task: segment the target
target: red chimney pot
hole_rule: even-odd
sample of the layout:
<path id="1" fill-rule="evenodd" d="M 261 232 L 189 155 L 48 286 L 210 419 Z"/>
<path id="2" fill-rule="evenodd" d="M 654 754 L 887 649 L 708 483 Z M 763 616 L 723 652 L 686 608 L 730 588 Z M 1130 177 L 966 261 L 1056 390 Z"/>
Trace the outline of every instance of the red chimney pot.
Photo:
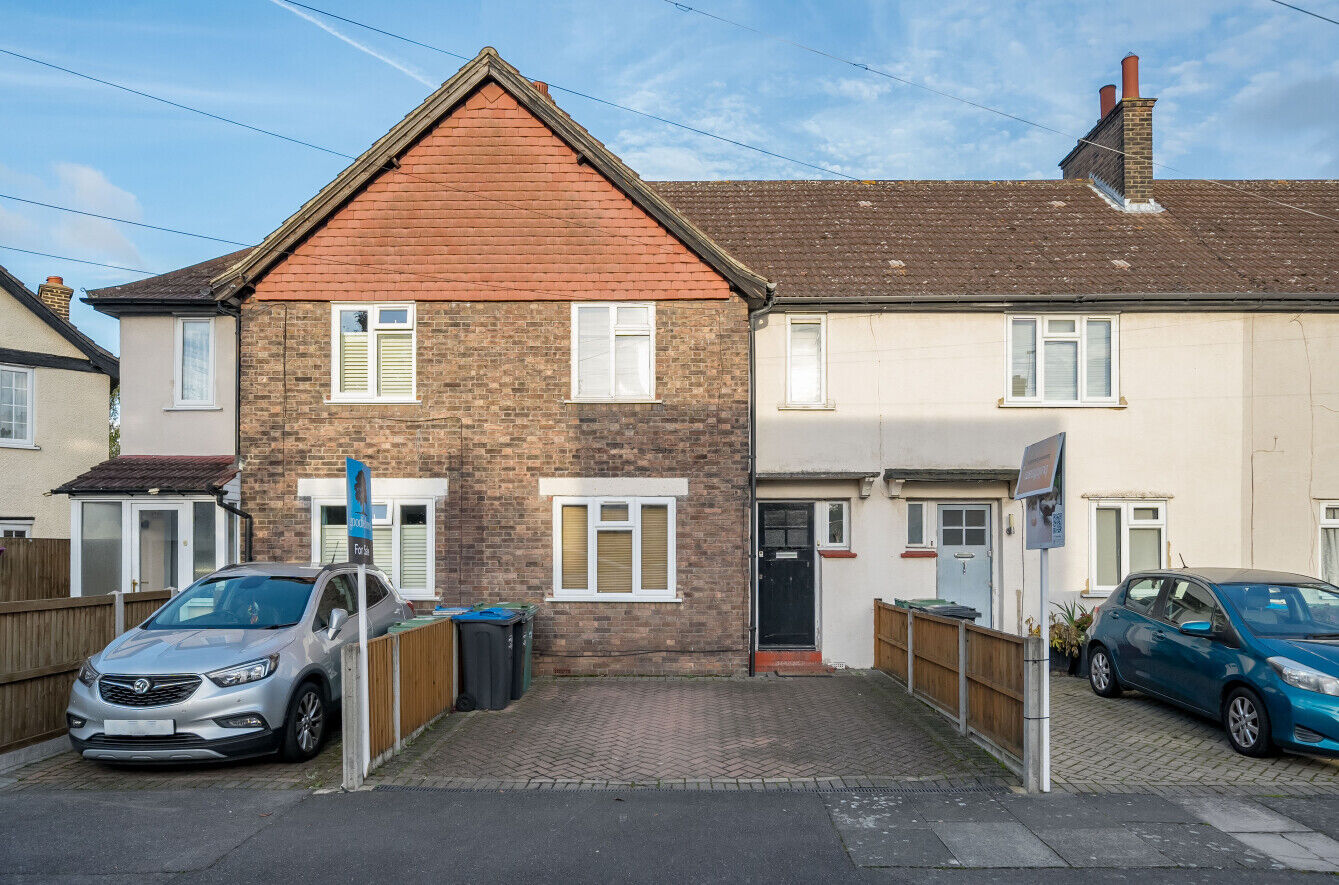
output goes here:
<path id="1" fill-rule="evenodd" d="M 548 96 L 549 94 L 549 86 L 545 82 L 536 80 L 532 82 L 535 88 L 543 95 Z"/>
<path id="2" fill-rule="evenodd" d="M 47 283 L 59 286 L 63 285 L 63 278 L 59 276 L 52 275 L 47 277 Z"/>
<path id="3" fill-rule="evenodd" d="M 1122 99 L 1140 98 L 1139 85 L 1139 57 L 1132 53 L 1122 58 Z"/>
<path id="4" fill-rule="evenodd" d="M 1115 84 L 1107 84 L 1100 88 L 1099 92 L 1100 102 L 1100 115 L 1099 119 L 1104 119 L 1116 105 L 1116 90 L 1117 88 Z"/>

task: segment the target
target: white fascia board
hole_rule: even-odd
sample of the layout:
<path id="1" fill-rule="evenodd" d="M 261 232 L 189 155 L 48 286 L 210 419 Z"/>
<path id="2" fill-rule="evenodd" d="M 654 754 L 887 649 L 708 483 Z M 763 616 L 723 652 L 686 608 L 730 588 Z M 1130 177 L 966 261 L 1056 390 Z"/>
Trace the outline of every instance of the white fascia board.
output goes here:
<path id="1" fill-rule="evenodd" d="M 378 477 L 374 472 L 372 480 L 372 497 L 409 498 L 445 498 L 448 493 L 448 478 L 394 478 Z M 343 498 L 347 493 L 345 477 L 330 478 L 298 478 L 298 498 Z"/>
<path id="2" fill-rule="evenodd" d="M 688 482 L 687 478 L 662 477 L 542 477 L 538 479 L 540 497 L 684 497 L 688 495 Z"/>

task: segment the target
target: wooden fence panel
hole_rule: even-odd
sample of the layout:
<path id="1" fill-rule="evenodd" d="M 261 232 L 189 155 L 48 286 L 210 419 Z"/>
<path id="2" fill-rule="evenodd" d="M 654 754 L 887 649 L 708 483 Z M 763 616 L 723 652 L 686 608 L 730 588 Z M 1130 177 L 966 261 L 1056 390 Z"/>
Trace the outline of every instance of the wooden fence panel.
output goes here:
<path id="1" fill-rule="evenodd" d="M 114 597 L 97 596 L 0 602 L 0 752 L 52 737 L 65 732 L 64 714 L 71 685 L 83 660 L 104 648 L 115 636 Z M 170 597 L 166 591 L 125 594 L 126 628 L 133 627 Z"/>
<path id="2" fill-rule="evenodd" d="M 914 615 L 914 689 L 916 694 L 936 705 L 955 718 L 958 714 L 959 685 L 958 674 L 959 621 L 918 612 Z"/>
<path id="3" fill-rule="evenodd" d="M 3 538 L 0 544 L 0 602 L 67 597 L 70 593 L 70 541 L 66 539 L 37 538 L 33 539 Z"/>
<path id="4" fill-rule="evenodd" d="M 969 686 L 968 721 L 970 728 L 1016 757 L 1023 757 L 1024 708 L 1024 638 L 969 624 L 968 629 L 967 677 Z"/>
<path id="5" fill-rule="evenodd" d="M 906 611 L 877 599 L 875 605 L 875 667 L 905 682 L 907 675 L 907 658 L 906 654 L 907 620 Z"/>
<path id="6" fill-rule="evenodd" d="M 400 637 L 401 687 L 401 734 L 407 737 L 452 705 L 452 692 L 455 656 L 454 638 L 455 626 L 448 618 L 402 633 Z"/>
<path id="7" fill-rule="evenodd" d="M 370 716 L 370 756 L 375 759 L 395 745 L 395 724 L 393 718 L 394 694 L 392 659 L 394 636 L 387 635 L 368 641 L 368 665 Z"/>

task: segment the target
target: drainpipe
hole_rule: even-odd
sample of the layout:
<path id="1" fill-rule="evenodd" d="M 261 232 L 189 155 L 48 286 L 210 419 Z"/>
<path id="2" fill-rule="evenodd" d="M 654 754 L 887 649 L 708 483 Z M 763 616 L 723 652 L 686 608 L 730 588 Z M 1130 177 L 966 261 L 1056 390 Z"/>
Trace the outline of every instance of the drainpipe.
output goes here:
<path id="1" fill-rule="evenodd" d="M 235 319 L 235 339 L 234 458 L 241 462 L 240 409 L 242 373 L 241 367 L 242 323 L 240 303 L 229 303 L 219 302 L 220 312 Z M 225 491 L 222 487 L 211 486 L 210 491 L 214 496 L 217 506 L 245 521 L 245 532 L 241 557 L 243 562 L 252 561 L 254 520 L 251 514 L 224 500 Z"/>
<path id="2" fill-rule="evenodd" d="M 253 527 L 253 517 L 247 512 L 234 505 L 227 503 L 224 499 L 226 492 L 222 487 L 210 485 L 209 490 L 214 497 L 217 506 L 232 514 L 237 516 L 245 521 L 245 532 L 241 560 L 245 562 L 252 561 Z"/>
<path id="3" fill-rule="evenodd" d="M 763 304 L 759 309 L 749 311 L 748 363 L 749 383 L 748 407 L 749 467 L 749 555 L 750 569 L 749 606 L 749 659 L 748 674 L 751 678 L 755 675 L 757 591 L 758 576 L 756 492 L 757 488 L 756 453 L 756 410 L 755 319 L 760 320 L 772 311 L 775 301 L 775 283 L 769 283 Z"/>

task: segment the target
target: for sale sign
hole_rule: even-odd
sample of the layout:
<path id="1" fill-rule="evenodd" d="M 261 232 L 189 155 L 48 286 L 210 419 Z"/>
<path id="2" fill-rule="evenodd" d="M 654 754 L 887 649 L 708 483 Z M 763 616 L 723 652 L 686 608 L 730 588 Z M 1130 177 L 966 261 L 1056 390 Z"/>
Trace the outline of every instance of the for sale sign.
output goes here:
<path id="1" fill-rule="evenodd" d="M 1065 541 L 1063 481 L 1064 432 L 1032 444 L 1025 449 L 1013 498 L 1025 501 L 1025 548 L 1030 549 L 1047 549 L 1063 547 Z"/>
<path id="2" fill-rule="evenodd" d="M 348 558 L 352 562 L 370 565 L 373 561 L 373 518 L 370 469 L 363 463 L 352 458 L 346 458 L 347 510 Z"/>

